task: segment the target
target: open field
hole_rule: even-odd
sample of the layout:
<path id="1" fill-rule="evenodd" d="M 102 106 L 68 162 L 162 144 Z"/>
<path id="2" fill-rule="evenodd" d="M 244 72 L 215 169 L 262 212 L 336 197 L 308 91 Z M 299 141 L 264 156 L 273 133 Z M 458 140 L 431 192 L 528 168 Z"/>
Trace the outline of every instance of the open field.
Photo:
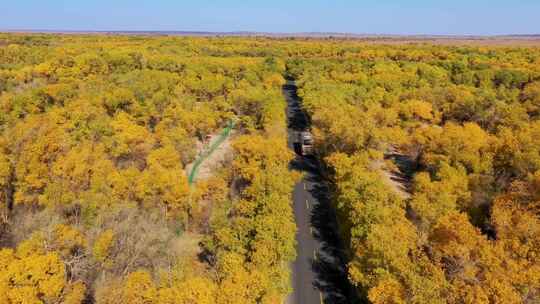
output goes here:
<path id="1" fill-rule="evenodd" d="M 22 34 L 45 34 L 86 35 L 108 35 L 158 36 L 201 37 L 233 37 L 256 38 L 285 39 L 311 40 L 316 39 L 329 40 L 351 40 L 368 43 L 383 44 L 421 44 L 425 43 L 441 45 L 499 46 L 540 46 L 540 34 L 536 35 L 501 35 L 497 36 L 451 35 L 383 35 L 340 33 L 276 33 L 254 32 L 219 32 L 175 31 L 58 31 L 36 30 L 31 31 L 25 30 L 10 30 L 5 33 Z"/>

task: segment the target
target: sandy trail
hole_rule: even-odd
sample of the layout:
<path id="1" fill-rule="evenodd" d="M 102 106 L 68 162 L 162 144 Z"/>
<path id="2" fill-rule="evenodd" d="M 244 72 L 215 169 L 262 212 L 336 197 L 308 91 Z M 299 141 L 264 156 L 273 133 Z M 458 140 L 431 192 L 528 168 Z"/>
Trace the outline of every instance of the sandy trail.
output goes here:
<path id="1" fill-rule="evenodd" d="M 383 160 L 376 161 L 372 164 L 374 169 L 379 171 L 384 183 L 388 186 L 400 197 L 405 200 L 411 198 L 410 187 L 410 182 L 411 184 L 410 176 L 405 173 L 402 167 L 406 166 L 410 166 L 407 160 L 404 161 L 405 156 L 395 153 L 388 155 L 388 159 L 390 159 L 397 165 L 393 169 L 388 167 Z"/>

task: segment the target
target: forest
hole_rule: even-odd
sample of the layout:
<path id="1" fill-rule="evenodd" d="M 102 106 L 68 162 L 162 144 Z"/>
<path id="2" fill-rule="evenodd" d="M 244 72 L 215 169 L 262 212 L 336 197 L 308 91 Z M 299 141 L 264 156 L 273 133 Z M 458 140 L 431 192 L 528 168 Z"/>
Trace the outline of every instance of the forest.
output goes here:
<path id="1" fill-rule="evenodd" d="M 142 36 L 124 35 L 0 34 L 0 303 L 192 304 L 282 303 L 292 289 L 290 264 L 296 257 L 296 228 L 290 193 L 301 174 L 288 169 L 294 153 L 287 148 L 286 103 L 281 91 L 287 77 L 296 80 L 302 104 L 311 121 L 317 158 L 321 161 L 345 246 L 348 278 L 361 298 L 370 303 L 540 303 L 540 48 L 513 46 L 443 46 L 426 43 L 382 44 L 343 39 Z M 235 124 L 231 156 L 207 178 L 190 186 L 185 168 L 197 158 L 199 144 L 233 120 Z"/>
<path id="2" fill-rule="evenodd" d="M 347 241 L 349 279 L 370 303 L 539 303 L 540 299 L 540 130 L 540 50 L 536 48 L 443 47 L 428 45 L 416 46 L 372 46 L 346 56 L 299 58 L 290 61 L 288 71 L 299 81 L 304 105 L 311 117 L 319 154 L 333 187 L 333 203 L 338 213 L 341 233 Z M 398 171 L 404 191 L 400 191 L 381 173 Z"/>
<path id="3" fill-rule="evenodd" d="M 285 103 L 281 95 L 285 62 L 270 56 L 214 56 L 211 48 L 235 43 L 218 40 L 91 36 L 7 35 L 1 35 L 0 60 L 0 182 L 2 222 L 0 260 L 0 303 L 278 303 L 290 291 L 288 261 L 294 258 L 294 222 L 289 196 L 296 175 L 287 170 L 292 155 L 285 146 Z M 234 158 L 210 178 L 189 187 L 185 167 L 197 156 L 196 143 L 224 126 L 234 119 L 239 130 L 233 141 Z"/>

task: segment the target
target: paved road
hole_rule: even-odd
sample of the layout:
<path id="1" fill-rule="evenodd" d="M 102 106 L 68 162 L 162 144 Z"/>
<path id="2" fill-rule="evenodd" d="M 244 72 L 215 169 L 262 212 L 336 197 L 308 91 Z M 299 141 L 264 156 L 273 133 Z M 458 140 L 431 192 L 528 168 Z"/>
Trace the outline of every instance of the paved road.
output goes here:
<path id="1" fill-rule="evenodd" d="M 292 267 L 293 292 L 288 299 L 288 304 L 336 303 L 351 303 L 356 302 L 347 297 L 352 289 L 348 282 L 342 254 L 341 245 L 337 232 L 337 227 L 334 214 L 327 197 L 328 190 L 321 178 L 317 160 L 298 156 L 291 164 L 291 169 L 305 172 L 305 177 L 295 186 L 293 194 L 294 210 L 298 230 L 296 235 L 297 245 L 297 258 Z M 297 152 L 296 133 L 308 127 L 309 123 L 299 104 L 296 94 L 296 87 L 293 81 L 288 81 L 283 89 L 283 93 L 287 99 L 288 105 L 287 113 L 289 124 L 289 147 Z"/>

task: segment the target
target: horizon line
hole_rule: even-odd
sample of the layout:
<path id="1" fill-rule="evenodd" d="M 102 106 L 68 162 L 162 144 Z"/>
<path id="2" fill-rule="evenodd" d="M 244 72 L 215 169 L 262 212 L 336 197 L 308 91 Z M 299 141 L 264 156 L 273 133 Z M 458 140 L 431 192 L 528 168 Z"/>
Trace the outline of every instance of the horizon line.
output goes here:
<path id="1" fill-rule="evenodd" d="M 345 37 L 374 38 L 379 38 L 383 37 L 390 38 L 408 37 L 431 38 L 493 38 L 502 37 L 525 38 L 536 38 L 540 39 L 540 33 L 532 34 L 515 33 L 511 34 L 427 34 L 423 33 L 409 34 L 375 33 L 366 33 L 322 31 L 279 32 L 255 31 L 242 30 L 234 31 L 216 31 L 194 30 L 73 30 L 67 29 L 63 30 L 53 29 L 4 29 L 0 28 L 0 33 L 26 33 L 37 34 L 41 33 L 46 34 L 135 34 L 159 34 L 180 35 L 219 36 L 281 36 L 285 37 L 290 36 L 304 37 L 315 36 L 327 37 L 336 36 Z"/>

